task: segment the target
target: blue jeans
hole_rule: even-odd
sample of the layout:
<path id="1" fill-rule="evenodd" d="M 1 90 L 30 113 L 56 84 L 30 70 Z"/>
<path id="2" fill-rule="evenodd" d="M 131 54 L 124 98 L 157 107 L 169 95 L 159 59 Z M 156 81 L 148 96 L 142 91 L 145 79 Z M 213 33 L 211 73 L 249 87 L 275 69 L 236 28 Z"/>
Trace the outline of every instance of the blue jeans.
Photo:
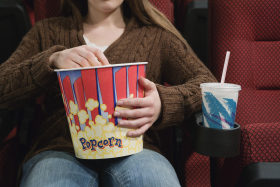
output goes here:
<path id="1" fill-rule="evenodd" d="M 85 160 L 77 159 L 75 156 L 68 153 L 55 151 L 49 151 L 43 152 L 35 156 L 23 165 L 23 173 L 20 186 L 23 187 L 27 186 L 28 187 L 69 187 L 73 186 L 90 187 L 104 186 L 105 187 L 113 187 L 117 186 L 121 187 L 130 186 L 135 187 L 139 186 L 144 187 L 162 187 L 160 186 L 169 187 L 173 187 L 180 186 L 177 176 L 173 168 L 166 158 L 156 152 L 146 149 L 145 149 L 139 153 L 129 156 L 111 159 L 93 160 Z"/>

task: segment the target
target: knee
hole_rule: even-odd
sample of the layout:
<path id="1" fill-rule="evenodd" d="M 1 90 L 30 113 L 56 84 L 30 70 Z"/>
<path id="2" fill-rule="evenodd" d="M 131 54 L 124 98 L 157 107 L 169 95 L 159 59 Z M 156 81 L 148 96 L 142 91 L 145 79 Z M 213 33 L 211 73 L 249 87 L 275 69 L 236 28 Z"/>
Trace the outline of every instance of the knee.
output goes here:
<path id="1" fill-rule="evenodd" d="M 24 165 L 23 170 L 21 182 L 21 186 L 45 186 L 43 185 L 50 186 L 60 186 L 60 184 L 69 184 L 73 185 L 77 182 L 76 179 L 80 177 L 84 177 L 86 179 L 82 182 L 87 182 L 95 177 L 95 173 L 89 170 L 89 171 L 76 160 L 75 157 L 67 153 L 61 152 L 47 151 L 49 152 L 44 152 L 39 154 L 32 158 Z"/>
<path id="2" fill-rule="evenodd" d="M 170 186 L 174 187 L 176 186 L 180 186 L 179 181 L 175 172 L 172 166 L 166 158 L 159 154 L 153 151 L 148 150 L 144 150 L 141 152 L 136 154 L 122 159 L 118 162 L 113 164 L 112 166 L 107 168 L 106 172 L 103 175 L 103 179 L 116 182 L 120 186 Z"/>
<path id="3" fill-rule="evenodd" d="M 29 172 L 36 171 L 34 172 L 40 171 L 44 171 L 44 173 L 50 171 L 48 172 L 53 172 L 53 169 L 62 167 L 63 168 L 65 166 L 71 166 L 72 164 L 76 164 L 78 161 L 71 155 L 67 153 L 61 152 L 57 152 L 51 151 L 47 153 L 45 153 L 44 152 L 42 156 L 38 155 L 40 157 L 38 158 L 35 157 L 34 160 L 32 160 L 33 158 L 29 161 L 33 162 L 30 166 L 31 171 Z"/>

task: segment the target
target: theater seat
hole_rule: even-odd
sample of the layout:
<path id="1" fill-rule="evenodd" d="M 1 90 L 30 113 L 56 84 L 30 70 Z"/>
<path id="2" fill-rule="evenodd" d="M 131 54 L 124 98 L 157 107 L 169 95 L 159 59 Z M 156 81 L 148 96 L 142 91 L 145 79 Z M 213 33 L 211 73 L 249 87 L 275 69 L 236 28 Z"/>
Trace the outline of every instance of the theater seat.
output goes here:
<path id="1" fill-rule="evenodd" d="M 0 105 L 0 141 L 1 139 L 0 148 L 0 186 L 11 187 L 15 185 L 17 169 L 21 155 L 19 147 L 19 143 L 18 130 L 17 126 L 19 122 L 18 119 L 18 112 L 1 109 Z M 6 61 L 10 56 L 16 49 L 22 38 L 28 31 L 31 27 L 30 18 L 29 20 L 28 14 L 22 1 L 16 0 L 2 0 L 0 3 L 0 23 L 1 27 L 0 32 L 0 64 Z"/>
<path id="2" fill-rule="evenodd" d="M 240 84 L 242 89 L 239 96 L 237 107 L 236 121 L 241 127 L 241 140 L 240 155 L 232 158 L 216 158 L 214 169 L 215 170 L 214 183 L 215 186 L 234 186 L 243 168 L 251 163 L 264 162 L 280 162 L 280 143 L 279 139 L 280 127 L 280 81 L 279 66 L 280 56 L 280 1 L 270 0 L 248 0 L 244 1 L 234 0 L 221 1 L 213 0 L 209 0 L 210 38 L 210 60 L 209 64 L 211 70 L 219 81 L 221 78 L 226 51 L 231 51 L 227 74 L 225 81 L 229 83 Z"/>
<path id="3" fill-rule="evenodd" d="M 0 49 L 1 53 L 0 58 L 0 64 L 7 60 L 12 53 L 17 47 L 22 38 L 27 32 L 31 27 L 31 23 L 24 5 L 22 1 L 16 0 L 1 0 L 0 3 L 0 23 L 1 27 L 0 32 L 0 42 L 1 40 Z"/>

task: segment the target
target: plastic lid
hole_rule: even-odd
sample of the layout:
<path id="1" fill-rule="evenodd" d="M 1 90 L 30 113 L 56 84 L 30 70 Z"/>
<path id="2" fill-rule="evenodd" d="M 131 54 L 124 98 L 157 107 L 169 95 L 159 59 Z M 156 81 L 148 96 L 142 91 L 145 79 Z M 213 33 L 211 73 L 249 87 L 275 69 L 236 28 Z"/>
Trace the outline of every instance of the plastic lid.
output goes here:
<path id="1" fill-rule="evenodd" d="M 221 83 L 201 83 L 200 86 L 200 88 L 206 88 L 204 89 L 214 90 L 219 91 L 217 90 L 226 91 L 239 91 L 241 90 L 241 86 L 236 84 L 224 83 L 224 85 L 223 87 Z"/>

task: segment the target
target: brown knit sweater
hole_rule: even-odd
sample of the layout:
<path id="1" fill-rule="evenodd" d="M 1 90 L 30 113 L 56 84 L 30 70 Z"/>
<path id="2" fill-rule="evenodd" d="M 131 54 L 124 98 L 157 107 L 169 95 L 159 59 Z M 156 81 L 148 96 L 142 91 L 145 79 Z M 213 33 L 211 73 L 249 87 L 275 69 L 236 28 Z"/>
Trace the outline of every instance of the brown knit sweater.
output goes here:
<path id="1" fill-rule="evenodd" d="M 18 48 L 7 61 L 0 66 L 0 109 L 16 109 L 32 101 L 40 95 L 45 94 L 44 111 L 46 115 L 43 123 L 37 127 L 36 136 L 25 161 L 41 151 L 50 150 L 57 150 L 73 152 L 72 142 L 56 75 L 47 63 L 51 54 L 55 52 L 85 44 L 83 37 L 82 17 L 76 12 L 75 16 L 64 18 L 56 18 L 48 19 L 38 22 L 23 39 Z M 140 62 L 147 61 L 146 77 L 153 82 L 156 83 L 162 104 L 161 116 L 153 126 L 145 133 L 144 140 L 144 147 L 158 151 L 159 143 L 156 137 L 157 130 L 182 123 L 184 118 L 201 109 L 201 98 L 200 83 L 216 81 L 210 72 L 196 56 L 189 46 L 185 46 L 177 37 L 157 26 L 143 26 L 136 18 L 132 17 L 120 38 L 108 47 L 104 53 L 111 64 L 123 63 Z M 172 86 L 169 87 L 163 86 L 165 82 Z"/>

